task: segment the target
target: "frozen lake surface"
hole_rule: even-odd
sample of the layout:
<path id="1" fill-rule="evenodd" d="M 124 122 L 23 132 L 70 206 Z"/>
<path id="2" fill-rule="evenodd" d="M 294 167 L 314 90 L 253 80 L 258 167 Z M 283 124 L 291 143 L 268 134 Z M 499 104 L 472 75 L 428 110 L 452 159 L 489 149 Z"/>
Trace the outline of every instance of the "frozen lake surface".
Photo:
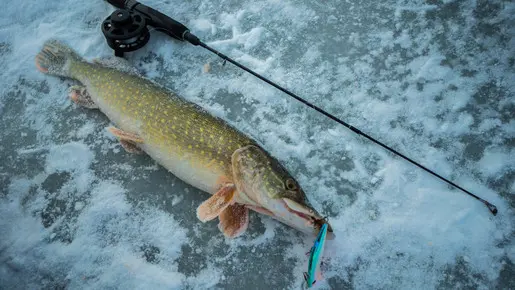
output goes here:
<path id="1" fill-rule="evenodd" d="M 454 181 L 496 205 L 500 211 L 494 218 L 483 204 L 310 109 L 272 87 L 198 47 L 174 41 L 155 31 L 146 47 L 126 56 L 143 74 L 228 121 L 257 140 L 289 169 L 302 185 L 314 207 L 329 218 L 337 238 L 326 243 L 322 281 L 316 282 L 319 289 L 515 289 L 515 3 L 508 1 L 211 1 L 203 0 L 183 1 L 145 0 L 146 4 L 181 21 L 205 42 L 369 134 Z M 1 0 L 4 15 L 0 20 L 0 289 L 302 289 L 309 251 L 314 239 L 267 217 L 252 212 L 249 228 L 243 236 L 229 241 L 218 231 L 217 222 L 200 223 L 194 210 L 208 195 L 183 183 L 146 156 L 128 154 L 106 130 L 110 122 L 98 111 L 79 108 L 65 96 L 73 81 L 47 76 L 37 71 L 33 59 L 46 39 L 57 38 L 66 42 L 88 59 L 111 55 L 99 25 L 115 8 L 100 0 L 21 1 Z M 211 71 L 203 72 L 204 64 L 210 63 Z"/>

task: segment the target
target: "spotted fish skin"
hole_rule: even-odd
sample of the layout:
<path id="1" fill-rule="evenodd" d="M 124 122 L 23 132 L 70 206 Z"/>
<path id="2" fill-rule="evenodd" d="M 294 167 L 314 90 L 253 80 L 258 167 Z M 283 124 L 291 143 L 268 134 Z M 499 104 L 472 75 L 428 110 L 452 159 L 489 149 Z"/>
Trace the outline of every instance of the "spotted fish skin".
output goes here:
<path id="1" fill-rule="evenodd" d="M 78 80 L 85 85 L 90 95 L 99 108 L 112 122 L 125 131 L 138 134 L 144 141 L 140 148 L 177 176 L 194 186 L 212 194 L 218 190 L 221 180 L 232 177 L 231 160 L 232 153 L 239 148 L 256 143 L 229 125 L 225 121 L 210 114 L 198 105 L 186 101 L 165 88 L 135 74 L 127 74 L 116 69 L 82 61 L 75 61 L 70 63 L 70 76 Z"/>
<path id="2" fill-rule="evenodd" d="M 248 210 L 251 209 L 270 216 L 304 232 L 317 234 L 321 226 L 322 217 L 308 204 L 307 199 L 299 185 L 279 163 L 267 153 L 252 139 L 236 129 L 223 120 L 210 114 L 201 107 L 182 98 L 166 88 L 140 75 L 122 59 L 113 58 L 108 61 L 87 62 L 68 46 L 56 40 L 48 40 L 36 57 L 36 67 L 44 73 L 75 79 L 82 83 L 85 89 L 75 88 L 71 97 L 79 104 L 102 111 L 118 128 L 110 131 L 118 137 L 128 152 L 144 152 L 182 180 L 212 195 L 197 208 L 197 216 L 203 223 L 218 217 L 220 230 L 228 237 L 236 237 L 246 230 L 248 223 Z"/>

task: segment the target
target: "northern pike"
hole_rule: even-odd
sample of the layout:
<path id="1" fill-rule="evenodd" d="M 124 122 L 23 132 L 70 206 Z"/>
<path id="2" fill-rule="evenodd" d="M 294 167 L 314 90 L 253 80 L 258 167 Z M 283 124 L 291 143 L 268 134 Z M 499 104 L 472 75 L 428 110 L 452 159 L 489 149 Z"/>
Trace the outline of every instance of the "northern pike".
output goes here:
<path id="1" fill-rule="evenodd" d="M 81 86 L 71 86 L 68 96 L 78 105 L 92 109 L 99 109 L 114 125 L 107 129 L 118 139 L 125 150 L 131 153 L 145 153 L 173 174 L 187 183 L 211 195 L 196 208 L 199 221 L 205 222 L 219 218 L 218 228 L 227 237 L 234 238 L 246 231 L 249 221 L 249 209 L 269 216 L 303 232 L 317 235 L 325 221 L 322 217 L 309 203 L 300 185 L 277 160 L 268 153 L 255 141 L 219 118 L 210 114 L 201 107 L 180 97 L 168 89 L 143 76 L 123 58 L 113 57 L 88 61 L 67 45 L 53 38 L 45 42 L 35 59 L 36 66 L 42 73 L 69 78 L 80 82 Z"/>

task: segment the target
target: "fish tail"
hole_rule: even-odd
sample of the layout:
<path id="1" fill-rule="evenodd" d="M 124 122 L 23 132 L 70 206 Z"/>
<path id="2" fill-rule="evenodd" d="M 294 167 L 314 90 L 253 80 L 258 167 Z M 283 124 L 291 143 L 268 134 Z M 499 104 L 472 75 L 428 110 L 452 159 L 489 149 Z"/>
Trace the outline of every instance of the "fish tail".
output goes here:
<path id="1" fill-rule="evenodd" d="M 68 77 L 70 73 L 69 72 L 70 63 L 73 61 L 81 61 L 82 59 L 75 51 L 65 44 L 59 41 L 54 39 L 50 39 L 45 42 L 41 50 L 35 58 L 35 62 L 36 66 L 40 71 L 44 73 L 66 77 Z"/>

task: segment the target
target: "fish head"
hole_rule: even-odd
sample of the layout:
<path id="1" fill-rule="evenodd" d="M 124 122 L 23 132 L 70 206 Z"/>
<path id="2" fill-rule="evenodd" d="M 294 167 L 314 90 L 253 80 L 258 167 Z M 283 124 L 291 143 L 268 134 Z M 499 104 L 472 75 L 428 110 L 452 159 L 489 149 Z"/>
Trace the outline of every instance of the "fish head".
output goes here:
<path id="1" fill-rule="evenodd" d="M 302 232 L 314 235 L 318 234 L 322 226 L 326 221 L 310 204 L 303 190 L 299 184 L 277 160 L 256 145 L 248 145 L 235 151 L 232 156 L 233 176 L 240 196 L 250 208 L 268 215 Z M 334 235 L 331 227 L 328 223 L 327 239 L 333 239 Z"/>

